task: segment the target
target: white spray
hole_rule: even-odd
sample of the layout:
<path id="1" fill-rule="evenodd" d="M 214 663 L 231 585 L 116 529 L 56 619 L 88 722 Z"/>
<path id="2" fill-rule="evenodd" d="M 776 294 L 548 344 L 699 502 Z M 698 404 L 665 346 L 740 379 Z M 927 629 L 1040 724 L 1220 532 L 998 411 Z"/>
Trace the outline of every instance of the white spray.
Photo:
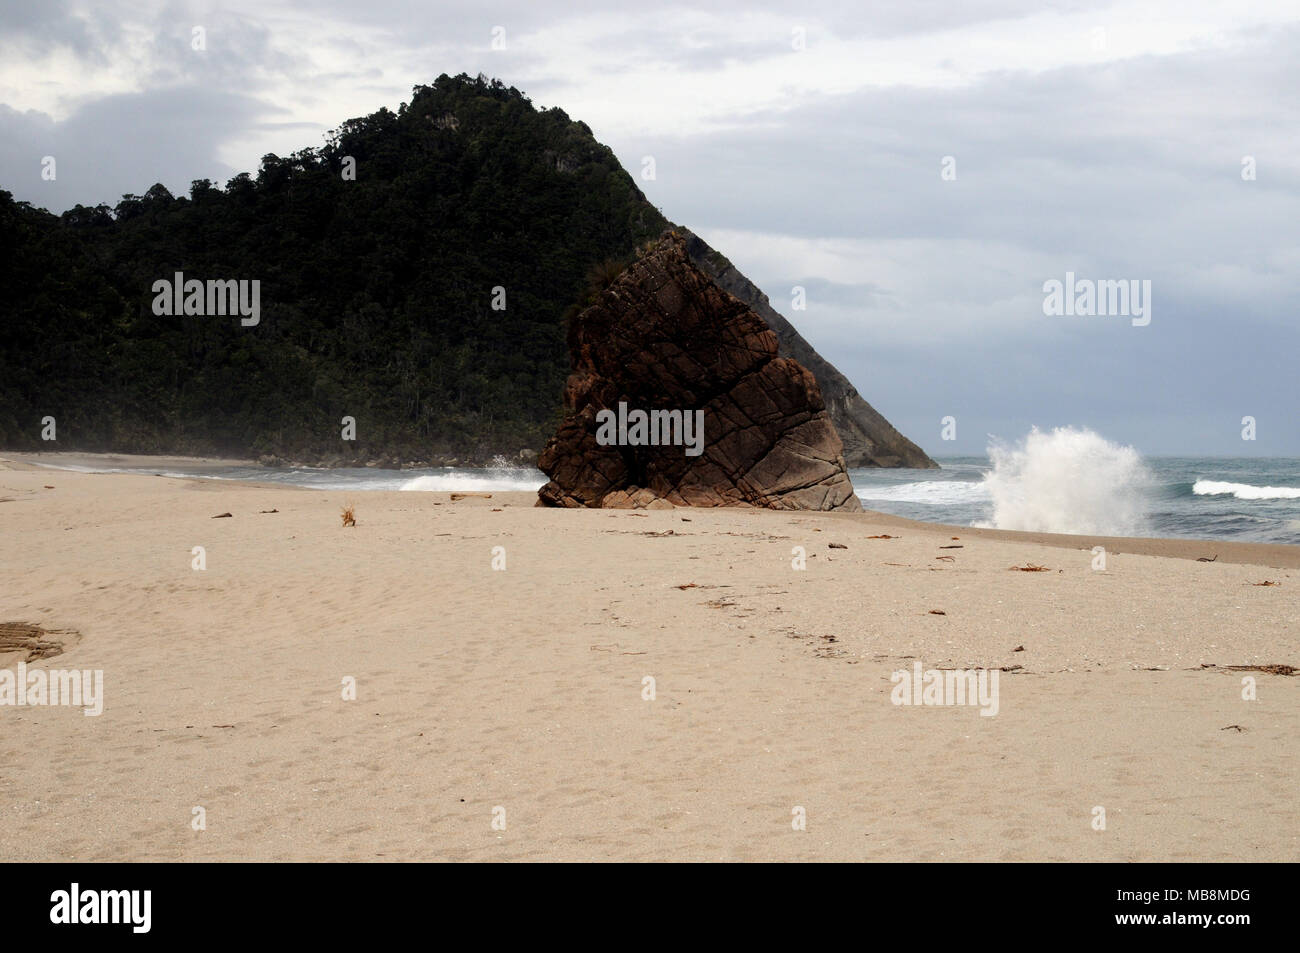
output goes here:
<path id="1" fill-rule="evenodd" d="M 1147 532 L 1143 488 L 1153 480 L 1136 449 L 1111 443 L 1091 430 L 1063 427 L 1044 433 L 1035 428 L 1019 444 L 1011 446 L 995 441 L 987 450 L 994 469 L 983 477 L 994 507 L 989 525 L 999 529 L 1072 534 L 1132 536 Z"/>

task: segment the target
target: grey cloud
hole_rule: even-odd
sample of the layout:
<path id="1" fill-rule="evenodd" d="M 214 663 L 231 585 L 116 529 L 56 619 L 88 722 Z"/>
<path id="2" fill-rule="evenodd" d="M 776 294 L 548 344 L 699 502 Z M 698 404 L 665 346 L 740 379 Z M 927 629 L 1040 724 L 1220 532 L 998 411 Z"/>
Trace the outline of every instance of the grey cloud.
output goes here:
<path id="1" fill-rule="evenodd" d="M 631 17 L 649 13 L 660 20 L 666 33 L 679 26 L 685 14 L 699 10 L 698 5 L 684 2 L 655 3 L 632 0 L 612 4 L 605 0 L 567 0 L 561 5 L 539 3 L 534 0 L 512 0 L 485 6 L 478 0 L 448 0 L 432 5 L 414 0 L 376 0 L 362 5 L 346 0 L 295 0 L 288 8 L 366 26 L 388 23 L 403 25 L 393 36 L 400 42 L 420 42 L 419 37 L 435 36 L 484 42 L 491 25 L 505 25 L 508 30 L 528 30 L 598 14 L 625 13 Z M 738 18 L 760 12 L 788 21 L 791 26 L 821 23 L 837 39 L 862 36 L 887 37 L 946 30 L 1051 10 L 1070 12 L 1085 9 L 1107 10 L 1111 5 L 1103 0 L 962 0 L 912 0 L 908 3 L 877 3 L 865 5 L 859 0 L 831 0 L 793 5 L 787 0 L 719 0 L 708 5 L 709 12 Z M 645 46 L 661 57 L 668 51 L 647 36 Z M 789 42 L 788 32 L 775 40 L 779 43 Z M 726 46 L 726 40 L 719 38 L 720 49 Z M 741 51 L 743 44 L 728 48 Z"/>
<path id="2" fill-rule="evenodd" d="M 0 105 L 0 186 L 12 191 L 16 198 L 58 211 L 80 204 L 116 203 L 123 194 L 143 192 L 159 181 L 175 193 L 186 194 L 191 181 L 198 178 L 226 179 L 236 171 L 215 159 L 218 147 L 227 139 L 245 131 L 278 109 L 250 96 L 200 88 L 172 88 L 145 93 L 108 96 L 85 105 L 60 123 L 40 112 L 21 113 Z M 48 154 L 56 159 L 57 178 L 53 181 L 41 180 L 41 159 Z"/>
<path id="3" fill-rule="evenodd" d="M 1194 53 L 1028 75 L 1002 75 L 961 90 L 886 89 L 809 100 L 788 111 L 737 118 L 736 128 L 705 136 L 614 143 L 625 162 L 647 153 L 656 155 L 658 178 L 646 191 L 667 214 L 701 231 L 735 230 L 803 238 L 931 242 L 932 258 L 907 264 L 917 291 L 904 300 L 889 286 L 867 296 L 852 289 L 880 284 L 864 265 L 861 281 L 838 286 L 811 275 L 746 266 L 746 242 L 714 243 L 774 299 L 795 283 L 810 287 L 809 312 L 790 315 L 806 336 L 903 430 L 934 452 L 982 452 L 987 431 L 1018 438 L 1033 424 L 1084 423 L 1154 453 L 1209 447 L 1240 454 L 1239 421 L 1246 414 L 1273 420 L 1269 447 L 1274 454 L 1300 453 L 1300 428 L 1288 410 L 1297 398 L 1291 362 L 1300 348 L 1300 246 L 1292 225 L 1300 214 L 1300 177 L 1288 138 L 1299 117 L 1295 100 L 1282 94 L 1300 80 L 1300 42 L 1295 31 L 1280 31 L 1244 53 Z M 1150 328 L 1132 328 L 1125 319 L 1045 317 L 1040 284 L 1067 271 L 1094 278 L 1151 278 L 1155 312 Z M 957 445 L 935 445 L 939 419 L 949 413 L 967 421 Z M 942 155 L 956 156 L 958 178 L 946 183 L 939 175 Z M 1259 162 L 1259 181 L 1241 180 L 1241 155 Z M 977 242 L 983 253 L 976 263 L 962 261 L 963 242 Z"/>
<path id="4" fill-rule="evenodd" d="M 150 73 L 146 84 L 153 87 L 185 83 L 206 83 L 225 89 L 257 90 L 267 74 L 299 77 L 313 72 L 312 58 L 307 50 L 295 50 L 285 37 L 277 37 L 269 27 L 232 14 L 194 10 L 183 4 L 171 4 L 154 21 L 155 31 L 147 60 Z M 203 29 L 203 50 L 193 49 L 195 28 Z"/>
<path id="5" fill-rule="evenodd" d="M 0 5 L 0 47 L 16 46 L 38 54 L 45 54 L 60 48 L 70 49 L 81 57 L 97 62 L 104 61 L 104 48 L 117 34 L 116 27 L 101 16 L 75 9 L 67 0 L 47 0 L 33 3 L 10 2 Z"/>

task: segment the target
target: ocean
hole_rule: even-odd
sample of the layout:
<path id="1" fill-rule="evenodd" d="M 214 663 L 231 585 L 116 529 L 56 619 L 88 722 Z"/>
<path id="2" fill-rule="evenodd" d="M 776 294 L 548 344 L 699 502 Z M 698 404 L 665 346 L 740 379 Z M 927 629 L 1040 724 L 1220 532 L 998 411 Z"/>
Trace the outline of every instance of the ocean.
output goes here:
<path id="1" fill-rule="evenodd" d="M 1050 433 L 1011 448 L 993 448 L 987 457 L 935 457 L 941 470 L 853 469 L 849 474 L 864 508 L 922 521 L 1017 530 L 1123 536 L 1178 537 L 1300 544 L 1300 458 L 1144 457 L 1083 431 Z M 280 483 L 320 490 L 493 491 L 534 491 L 546 481 L 542 472 L 529 468 L 395 470 L 240 467 L 169 469 L 79 466 L 62 468 L 85 471 L 162 473 L 169 476 Z"/>
<path id="2" fill-rule="evenodd" d="M 991 459 L 976 457 L 935 458 L 942 470 L 853 470 L 850 474 L 863 507 L 917 520 L 996 528 L 1125 536 L 1178 537 L 1300 544 L 1300 458 L 1233 458 L 1147 457 L 1142 460 L 1150 478 L 1097 493 L 1023 481 L 1019 486 L 999 487 Z M 1107 506 L 1116 495 L 1124 499 L 1108 512 Z"/>

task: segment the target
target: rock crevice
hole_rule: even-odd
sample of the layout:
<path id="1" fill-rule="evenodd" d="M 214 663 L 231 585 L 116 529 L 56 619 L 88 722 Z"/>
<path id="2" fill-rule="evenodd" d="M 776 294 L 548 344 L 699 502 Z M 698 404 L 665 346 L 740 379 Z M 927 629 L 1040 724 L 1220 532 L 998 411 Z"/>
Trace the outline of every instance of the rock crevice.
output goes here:
<path id="1" fill-rule="evenodd" d="M 685 237 L 670 231 L 647 249 L 569 327 L 569 346 L 574 366 L 564 393 L 565 418 L 537 461 L 550 480 L 538 493 L 541 504 L 572 507 L 693 506 L 753 506 L 780 509 L 861 510 L 845 469 L 842 447 L 813 374 L 795 360 L 780 356 L 777 336 L 749 306 L 723 289 L 690 258 Z M 648 445 L 643 441 L 601 442 L 601 423 L 621 407 L 640 411 L 703 412 L 703 438 L 693 449 L 680 442 Z"/>

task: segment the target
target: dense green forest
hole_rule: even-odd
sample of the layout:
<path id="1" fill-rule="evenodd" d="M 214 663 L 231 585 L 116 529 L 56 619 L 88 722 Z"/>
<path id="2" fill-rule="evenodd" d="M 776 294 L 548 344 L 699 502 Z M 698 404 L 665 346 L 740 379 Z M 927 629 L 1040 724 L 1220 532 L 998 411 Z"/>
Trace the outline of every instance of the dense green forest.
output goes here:
<path id="1" fill-rule="evenodd" d="M 186 198 L 159 185 L 110 206 L 78 207 L 56 216 L 0 194 L 0 447 L 264 455 L 307 461 L 489 459 L 493 454 L 540 448 L 555 427 L 568 360 L 563 319 L 600 263 L 622 259 L 668 224 L 606 147 L 560 109 L 538 110 L 516 89 L 485 78 L 445 77 L 414 89 L 411 103 L 343 123 L 320 148 L 263 158 L 258 174 L 238 174 L 223 187 L 195 180 Z M 260 324 L 245 328 L 238 317 L 154 314 L 152 285 L 179 270 L 187 278 L 260 280 Z M 57 443 L 41 442 L 41 419 L 57 420 Z M 356 418 L 356 442 L 342 441 L 340 419 Z M 492 309 L 497 286 L 505 288 L 505 310 Z"/>

